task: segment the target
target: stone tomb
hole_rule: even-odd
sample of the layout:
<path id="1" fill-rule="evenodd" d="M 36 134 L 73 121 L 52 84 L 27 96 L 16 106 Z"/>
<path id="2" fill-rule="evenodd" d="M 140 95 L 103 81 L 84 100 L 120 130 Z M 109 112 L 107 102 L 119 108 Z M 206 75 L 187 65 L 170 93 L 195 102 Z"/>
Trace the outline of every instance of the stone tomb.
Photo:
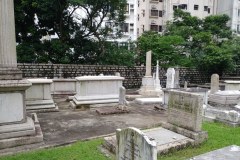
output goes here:
<path id="1" fill-rule="evenodd" d="M 213 94 L 209 95 L 209 99 L 208 102 L 211 106 L 218 107 L 232 107 L 238 104 L 238 103 L 240 99 L 240 91 L 234 90 L 236 91 L 219 91 Z"/>
<path id="2" fill-rule="evenodd" d="M 74 109 L 75 108 L 82 105 L 99 104 L 114 103 L 118 103 L 119 101 L 119 88 L 122 87 L 122 82 L 124 79 L 123 77 L 115 76 L 84 76 L 80 77 L 76 77 L 77 83 L 76 89 L 77 93 L 74 97 L 72 102 L 71 100 L 71 105 Z"/>
<path id="3" fill-rule="evenodd" d="M 167 123 L 162 123 L 164 128 L 166 128 L 175 132 L 181 134 L 194 140 L 195 140 L 195 144 L 201 143 L 202 142 L 207 139 L 208 135 L 207 136 L 207 132 L 202 131 L 202 124 L 203 102 L 203 95 L 181 91 L 171 90 L 173 91 L 169 91 L 168 110 L 168 116 Z"/>
<path id="4" fill-rule="evenodd" d="M 51 85 L 51 91 L 53 95 L 57 97 L 60 96 L 72 96 L 76 94 L 76 79 L 52 79 L 53 83 Z"/>
<path id="5" fill-rule="evenodd" d="M 225 86 L 225 90 L 240 90 L 240 81 L 232 80 L 226 80 L 225 82 L 224 80 Z"/>
<path id="6" fill-rule="evenodd" d="M 48 79 L 28 79 L 32 84 L 32 86 L 26 90 L 26 106 L 27 110 L 32 111 L 57 111 L 58 109 L 53 100 L 51 93 L 51 88 L 52 80 Z"/>
<path id="7" fill-rule="evenodd" d="M 138 129 L 131 127 L 130 128 L 124 129 L 117 129 L 117 135 L 116 133 L 117 141 L 116 160 L 157 160 L 157 149 L 156 142 L 152 140 L 149 139 L 143 132 Z"/>
<path id="8" fill-rule="evenodd" d="M 206 153 L 195 157 L 190 159 L 191 160 L 239 160 L 240 158 L 240 147 L 235 145 L 233 145 L 231 146 L 225 147 L 217 150 Z"/>

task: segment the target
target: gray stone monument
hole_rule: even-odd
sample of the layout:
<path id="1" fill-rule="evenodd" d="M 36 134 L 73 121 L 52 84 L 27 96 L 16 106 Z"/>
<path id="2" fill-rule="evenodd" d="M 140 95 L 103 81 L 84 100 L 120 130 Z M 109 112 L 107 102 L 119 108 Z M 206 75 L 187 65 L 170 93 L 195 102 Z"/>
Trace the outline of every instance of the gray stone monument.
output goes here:
<path id="1" fill-rule="evenodd" d="M 157 146 L 155 141 L 151 141 L 143 132 L 138 129 L 131 127 L 130 128 L 124 129 L 118 129 L 116 134 L 117 140 L 116 159 L 119 160 L 157 160 Z"/>
<path id="2" fill-rule="evenodd" d="M 211 77 L 211 89 L 210 94 L 213 94 L 219 90 L 219 75 L 217 74 L 213 74 Z"/>
<path id="3" fill-rule="evenodd" d="M 146 71 L 145 75 L 142 79 L 142 85 L 139 91 L 140 94 L 143 95 L 150 95 L 155 94 L 154 84 L 154 80 L 152 76 L 151 69 L 152 52 L 153 51 L 150 51 L 146 53 Z"/>
<path id="4" fill-rule="evenodd" d="M 174 84 L 175 74 L 175 69 L 173 68 L 168 68 L 166 76 L 167 76 L 166 87 L 167 88 L 174 88 Z"/>
<path id="5" fill-rule="evenodd" d="M 15 33 L 14 10 L 14 5 L 13 0 L 1 0 L 0 3 L 0 92 L 1 90 L 0 97 L 0 149 L 12 147 L 19 145 L 34 143 L 43 141 L 42 132 L 35 114 L 33 119 L 26 116 L 25 94 L 25 90 L 31 86 L 30 82 L 22 79 L 22 75 L 21 71 L 17 68 L 16 47 Z"/>
<path id="6" fill-rule="evenodd" d="M 194 139 L 196 143 L 200 143 L 206 139 L 207 137 L 207 132 L 202 131 L 202 122 L 203 106 L 204 100 L 203 95 L 189 92 L 175 90 L 171 90 L 170 92 L 169 90 L 168 109 L 168 116 L 167 123 L 163 125 L 166 128 L 174 131 L 187 137 Z"/>
<path id="7" fill-rule="evenodd" d="M 119 92 L 119 101 L 118 108 L 121 108 L 123 110 L 127 110 L 127 107 L 129 103 L 126 99 L 126 91 L 125 87 L 120 87 Z"/>

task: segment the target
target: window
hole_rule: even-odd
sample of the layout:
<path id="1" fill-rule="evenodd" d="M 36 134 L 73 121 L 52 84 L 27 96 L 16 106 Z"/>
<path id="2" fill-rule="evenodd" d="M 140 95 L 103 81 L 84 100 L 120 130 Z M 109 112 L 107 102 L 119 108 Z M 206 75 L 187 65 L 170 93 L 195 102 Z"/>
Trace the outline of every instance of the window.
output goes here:
<path id="1" fill-rule="evenodd" d="M 140 18 L 139 13 L 137 17 L 138 21 L 139 21 Z"/>
<path id="2" fill-rule="evenodd" d="M 208 9 L 208 14 L 210 14 L 211 13 L 211 9 L 209 7 Z"/>
<path id="3" fill-rule="evenodd" d="M 163 26 L 159 25 L 159 32 L 162 32 L 162 27 Z"/>
<path id="4" fill-rule="evenodd" d="M 163 2 L 163 0 L 159 0 L 159 2 Z"/>
<path id="5" fill-rule="evenodd" d="M 145 17 L 145 10 L 142 10 L 143 17 Z"/>
<path id="6" fill-rule="evenodd" d="M 240 9 L 238 9 L 238 17 L 240 17 Z"/>
<path id="7" fill-rule="evenodd" d="M 138 0 L 138 8 L 140 5 L 140 0 Z"/>
<path id="8" fill-rule="evenodd" d="M 176 10 L 178 7 L 175 5 L 173 5 L 173 10 Z"/>
<path id="9" fill-rule="evenodd" d="M 198 10 L 199 9 L 199 5 L 194 5 L 194 10 Z"/>
<path id="10" fill-rule="evenodd" d="M 150 26 L 150 30 L 153 31 L 158 32 L 162 32 L 162 26 L 161 25 L 151 24 Z"/>
<path id="11" fill-rule="evenodd" d="M 208 11 L 208 6 L 204 6 L 204 11 Z"/>
<path id="12" fill-rule="evenodd" d="M 238 24 L 237 26 L 237 33 L 239 33 L 240 31 L 240 26 Z"/>
<path id="13" fill-rule="evenodd" d="M 183 10 L 187 10 L 187 4 L 180 4 L 178 7 L 178 8 Z"/>
<path id="14" fill-rule="evenodd" d="M 125 11 L 127 15 L 129 12 L 129 5 L 128 3 L 125 7 Z"/>
<path id="15" fill-rule="evenodd" d="M 158 25 L 150 25 L 150 30 L 153 31 L 159 32 L 158 31 Z"/>
<path id="16" fill-rule="evenodd" d="M 153 10 L 152 8 L 151 13 L 150 15 L 154 17 L 158 17 L 158 10 Z"/>
<path id="17" fill-rule="evenodd" d="M 144 26 L 143 24 L 142 26 L 142 31 L 144 32 L 145 31 Z"/>
<path id="18" fill-rule="evenodd" d="M 137 33 L 139 36 L 139 28 L 137 28 Z"/>
<path id="19" fill-rule="evenodd" d="M 159 13 L 159 17 L 163 17 L 163 11 L 160 10 Z"/>
<path id="20" fill-rule="evenodd" d="M 129 24 L 128 23 L 124 23 L 121 27 L 122 32 L 129 32 Z"/>

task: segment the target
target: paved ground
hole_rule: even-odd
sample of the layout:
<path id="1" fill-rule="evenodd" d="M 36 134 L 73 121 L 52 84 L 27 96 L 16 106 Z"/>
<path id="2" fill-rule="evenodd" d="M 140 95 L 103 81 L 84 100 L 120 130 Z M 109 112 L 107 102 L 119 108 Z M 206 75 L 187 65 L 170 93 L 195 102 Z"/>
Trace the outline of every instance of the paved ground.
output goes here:
<path id="1" fill-rule="evenodd" d="M 72 110 L 69 106 L 69 102 L 65 101 L 65 98 L 55 99 L 54 100 L 59 107 L 59 112 L 37 113 L 43 133 L 44 137 L 44 143 L 35 145 L 17 147 L 12 149 L 1 150 L 0 155 L 10 154 L 12 153 L 21 152 L 24 150 L 31 150 L 35 149 L 62 145 L 67 144 L 74 142 L 78 140 L 82 140 L 114 133 L 117 128 L 136 127 L 142 129 L 146 128 L 150 128 L 159 126 L 161 121 L 166 121 L 166 113 L 154 109 L 154 105 L 139 105 L 131 102 L 129 107 L 130 113 L 123 114 L 107 115 L 99 115 L 96 111 L 97 108 L 88 109 L 84 111 L 76 110 Z M 105 106 L 106 107 L 112 107 L 115 105 Z M 129 94 L 135 94 L 130 91 Z"/>
<path id="2" fill-rule="evenodd" d="M 105 115 L 100 115 L 96 112 L 96 108 L 87 109 L 86 111 L 73 110 L 68 107 L 69 103 L 63 100 L 65 99 L 55 99 L 58 105 L 60 110 L 59 112 L 45 113 L 39 113 L 38 116 L 42 130 L 43 131 L 45 144 L 50 145 L 54 145 L 68 143 L 75 140 L 80 140 L 103 135 L 114 133 L 117 128 L 124 128 L 130 126 L 140 128 L 150 128 L 155 126 L 159 126 L 159 123 L 166 120 L 166 114 L 160 111 L 154 110 L 154 105 L 145 105 L 141 106 L 134 103 L 131 103 L 130 109 L 130 113 L 123 114 Z M 110 106 L 102 106 L 102 108 L 113 107 L 114 105 Z"/>

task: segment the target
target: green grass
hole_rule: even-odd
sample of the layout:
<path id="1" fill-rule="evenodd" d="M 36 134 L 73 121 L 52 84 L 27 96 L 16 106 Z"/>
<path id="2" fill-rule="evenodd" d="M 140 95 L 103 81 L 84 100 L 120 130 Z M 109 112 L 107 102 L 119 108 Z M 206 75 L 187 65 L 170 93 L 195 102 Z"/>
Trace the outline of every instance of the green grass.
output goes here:
<path id="1" fill-rule="evenodd" d="M 164 156 L 158 157 L 158 160 L 185 160 L 195 156 L 198 155 L 214 150 L 227 146 L 235 144 L 236 145 L 240 145 L 240 127 L 235 128 L 227 126 L 223 124 L 217 123 L 204 123 L 203 126 L 203 130 L 208 131 L 208 136 L 209 136 L 208 140 L 201 145 L 197 147 L 190 147 L 186 149 L 178 151 L 173 152 Z"/>
<path id="2" fill-rule="evenodd" d="M 79 142 L 69 146 L 55 148 L 39 150 L 40 151 L 35 151 L 27 153 L 23 153 L 12 156 L 8 156 L 0 158 L 0 160 L 109 160 L 99 151 L 98 146 L 99 146 L 103 143 L 103 139 L 98 139 L 96 140 L 87 141 L 83 142 Z"/>
<path id="3" fill-rule="evenodd" d="M 79 142 L 69 146 L 47 149 L 40 150 L 27 153 L 23 153 L 12 156 L 1 157 L 0 160 L 110 160 L 99 151 L 98 147 L 103 143 L 103 139 L 97 139 L 95 140 L 87 141 L 83 142 Z M 217 149 L 227 146 L 235 144 L 240 146 L 240 127 L 234 128 L 222 124 L 216 123 L 203 123 L 203 129 L 209 132 L 209 138 L 206 142 L 199 146 L 195 147 L 190 147 L 186 149 L 172 152 L 163 156 L 157 158 L 160 160 L 185 160 L 194 156 L 211 151 Z"/>

